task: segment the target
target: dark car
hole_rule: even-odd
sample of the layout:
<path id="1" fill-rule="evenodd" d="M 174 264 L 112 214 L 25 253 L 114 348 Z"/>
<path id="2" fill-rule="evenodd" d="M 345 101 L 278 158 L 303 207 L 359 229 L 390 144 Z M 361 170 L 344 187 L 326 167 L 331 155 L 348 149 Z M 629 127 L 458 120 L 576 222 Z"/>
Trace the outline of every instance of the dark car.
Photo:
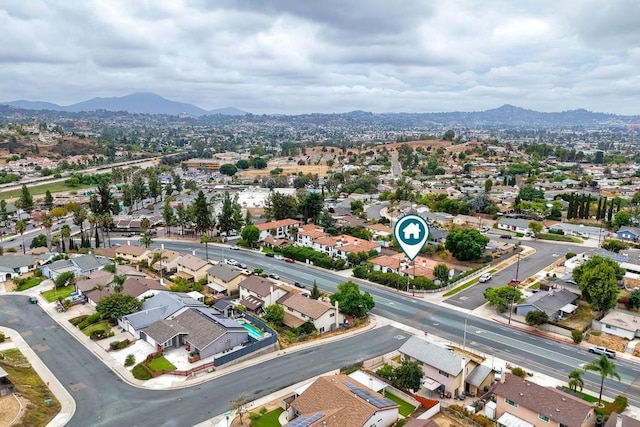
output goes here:
<path id="1" fill-rule="evenodd" d="M 274 258 L 272 257 L 274 257 L 274 253 L 265 253 L 265 256 L 270 257 Z"/>
<path id="2" fill-rule="evenodd" d="M 33 296 L 32 296 L 30 297 L 29 298 L 29 302 L 32 304 L 37 304 L 38 302 L 38 301 L 37 297 Z"/>
<path id="3" fill-rule="evenodd" d="M 499 236 L 501 237 L 499 238 L 508 239 L 512 239 L 512 236 L 509 234 L 504 234 Z"/>
<path id="4" fill-rule="evenodd" d="M 294 286 L 300 288 L 305 288 L 305 285 L 300 283 L 301 282 L 294 282 Z"/>

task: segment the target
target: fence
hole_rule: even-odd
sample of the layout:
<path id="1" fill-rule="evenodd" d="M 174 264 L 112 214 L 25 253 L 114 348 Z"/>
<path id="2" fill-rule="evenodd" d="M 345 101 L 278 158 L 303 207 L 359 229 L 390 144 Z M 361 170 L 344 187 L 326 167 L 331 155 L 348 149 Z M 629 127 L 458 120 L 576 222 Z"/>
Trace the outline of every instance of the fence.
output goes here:
<path id="1" fill-rule="evenodd" d="M 270 336 L 257 341 L 250 337 L 250 343 L 244 347 L 215 358 L 214 362 L 215 366 L 220 366 L 241 358 L 275 344 L 277 344 L 277 333 L 272 329 L 262 320 L 247 313 L 243 314 L 250 322 L 260 326 L 265 331 L 270 334 Z"/>

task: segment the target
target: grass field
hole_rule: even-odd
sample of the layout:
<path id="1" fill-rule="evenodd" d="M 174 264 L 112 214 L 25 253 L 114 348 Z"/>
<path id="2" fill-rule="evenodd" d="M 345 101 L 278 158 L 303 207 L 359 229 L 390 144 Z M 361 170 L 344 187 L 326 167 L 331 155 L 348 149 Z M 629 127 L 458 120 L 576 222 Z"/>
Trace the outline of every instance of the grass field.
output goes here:
<path id="1" fill-rule="evenodd" d="M 63 287 L 42 292 L 43 297 L 49 302 L 55 302 L 59 298 L 65 298 L 70 297 L 71 293 L 75 292 L 75 288 L 74 284 L 69 286 Z"/>
<path id="2" fill-rule="evenodd" d="M 164 371 L 172 371 L 178 369 L 164 357 L 160 356 L 151 360 L 150 362 L 146 364 L 148 368 L 155 372 Z"/>
<path id="3" fill-rule="evenodd" d="M 79 191 L 96 187 L 96 184 L 88 185 L 82 185 L 72 186 L 68 185 L 63 182 L 56 182 L 58 183 L 35 185 L 28 185 L 29 191 L 32 196 L 44 195 L 48 189 L 52 194 L 54 193 L 74 191 Z M 21 193 L 21 189 L 15 189 L 17 190 L 5 191 L 0 191 L 0 199 L 11 199 L 19 197 Z"/>
<path id="4" fill-rule="evenodd" d="M 106 332 L 107 334 L 111 329 L 111 327 L 108 321 L 104 320 L 88 326 L 81 331 L 86 335 L 89 336 L 95 331 L 97 331 L 101 330 Z"/>
<path id="5" fill-rule="evenodd" d="M 270 171 L 277 168 L 280 168 L 284 171 L 280 174 L 284 176 L 301 173 L 306 174 L 310 173 L 314 175 L 317 174 L 322 177 L 326 175 L 330 172 L 331 168 L 325 165 L 304 165 L 282 164 L 269 164 L 266 169 L 252 169 L 241 171 L 236 175 L 240 178 L 245 178 L 270 177 Z"/>
<path id="6" fill-rule="evenodd" d="M 280 423 L 278 422 L 278 418 L 282 412 L 285 411 L 281 408 L 278 408 L 266 413 L 258 419 L 250 421 L 253 427 L 279 427 Z"/>
<path id="7" fill-rule="evenodd" d="M 33 276 L 24 280 L 24 282 L 18 284 L 17 289 L 18 292 L 26 290 L 39 285 L 45 278 L 43 277 L 37 277 Z M 15 284 L 15 279 L 14 282 Z"/>
<path id="8" fill-rule="evenodd" d="M 9 377 L 15 386 L 17 393 L 30 402 L 25 408 L 25 413 L 21 419 L 19 425 L 26 426 L 45 426 L 60 412 L 61 408 L 60 404 L 43 381 L 31 366 L 28 361 L 20 351 L 16 349 L 11 349 L 2 352 L 4 358 L 0 362 L 0 366 L 8 373 Z"/>
<path id="9" fill-rule="evenodd" d="M 477 278 L 468 282 L 449 291 L 442 295 L 445 297 L 448 297 L 453 295 L 477 283 L 478 279 Z"/>
<path id="10" fill-rule="evenodd" d="M 400 405 L 399 412 L 402 415 L 406 417 L 413 413 L 414 412 L 416 407 L 415 407 L 409 403 L 401 399 L 401 398 L 390 393 L 388 393 L 384 396 L 399 405 Z"/>

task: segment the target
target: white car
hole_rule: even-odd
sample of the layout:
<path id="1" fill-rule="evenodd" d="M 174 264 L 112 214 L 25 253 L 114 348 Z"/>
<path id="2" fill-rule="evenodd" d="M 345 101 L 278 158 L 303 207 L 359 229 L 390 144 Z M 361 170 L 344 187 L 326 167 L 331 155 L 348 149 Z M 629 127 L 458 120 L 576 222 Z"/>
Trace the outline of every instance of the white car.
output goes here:
<path id="1" fill-rule="evenodd" d="M 488 281 L 492 279 L 492 275 L 489 273 L 485 273 L 479 277 L 479 282 L 482 283 L 488 282 Z"/>
<path id="2" fill-rule="evenodd" d="M 237 246 L 232 246 L 231 245 L 230 250 L 234 250 L 237 251 L 241 249 Z"/>
<path id="3" fill-rule="evenodd" d="M 225 260 L 226 264 L 230 265 L 235 266 L 239 265 L 238 261 L 237 261 L 234 259 L 227 259 Z"/>
<path id="4" fill-rule="evenodd" d="M 283 260 L 284 258 L 283 256 L 279 255 L 275 255 L 275 257 L 274 258 L 278 260 Z"/>

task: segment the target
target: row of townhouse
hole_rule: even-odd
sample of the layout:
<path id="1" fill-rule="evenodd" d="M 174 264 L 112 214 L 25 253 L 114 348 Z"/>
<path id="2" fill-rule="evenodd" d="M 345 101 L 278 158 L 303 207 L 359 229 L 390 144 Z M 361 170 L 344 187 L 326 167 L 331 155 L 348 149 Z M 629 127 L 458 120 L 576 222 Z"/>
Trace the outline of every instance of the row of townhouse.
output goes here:
<path id="1" fill-rule="evenodd" d="M 312 224 L 308 224 L 301 227 L 297 233 L 296 245 L 311 248 L 317 251 L 322 252 L 333 258 L 340 258 L 346 260 L 350 253 L 355 253 L 375 251 L 381 253 L 381 248 L 378 243 L 344 234 L 333 236 L 325 232 L 323 228 Z"/>

